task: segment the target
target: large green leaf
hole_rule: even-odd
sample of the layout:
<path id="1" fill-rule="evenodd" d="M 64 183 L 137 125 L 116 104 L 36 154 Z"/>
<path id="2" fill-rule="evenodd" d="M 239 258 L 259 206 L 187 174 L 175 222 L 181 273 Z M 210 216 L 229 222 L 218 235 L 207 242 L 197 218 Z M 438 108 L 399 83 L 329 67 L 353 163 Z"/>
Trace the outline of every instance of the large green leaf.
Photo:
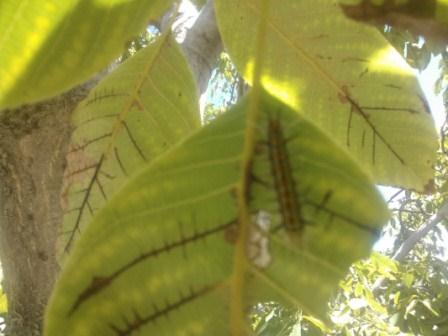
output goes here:
<path id="1" fill-rule="evenodd" d="M 99 212 L 78 241 L 61 275 L 47 312 L 45 335 L 210 335 L 249 334 L 248 330 L 235 329 L 235 318 L 244 319 L 248 308 L 257 302 L 276 301 L 287 306 L 299 306 L 311 314 L 324 318 L 327 300 L 352 261 L 366 255 L 381 225 L 388 218 L 388 212 L 377 190 L 358 166 L 345 153 L 314 126 L 274 98 L 263 94 L 259 105 L 260 117 L 256 125 L 246 125 L 247 101 L 243 102 L 159 158 L 134 178 Z M 249 193 L 243 195 L 253 217 L 245 237 L 239 217 L 242 211 L 235 199 L 241 184 L 249 185 Z M 242 163 L 245 134 L 255 127 L 256 135 L 250 174 L 243 174 Z M 243 310 L 236 309 L 243 299 Z M 241 260 L 236 250 L 242 248 Z"/>
<path id="2" fill-rule="evenodd" d="M 0 108 L 10 107 L 39 100 L 57 94 L 87 79 L 92 75 L 106 66 L 123 50 L 126 41 L 141 31 L 150 19 L 158 18 L 170 4 L 172 0 L 129 0 L 55 0 L 33 1 L 1 0 L 0 5 Z"/>
<path id="3" fill-rule="evenodd" d="M 67 158 L 68 165 L 65 174 L 65 191 L 63 195 L 63 204 L 66 211 L 61 242 L 63 250 L 68 251 L 76 237 L 96 212 L 104 206 L 109 198 L 139 169 L 199 126 L 199 109 L 194 80 L 186 61 L 175 41 L 168 35 L 163 35 L 157 41 L 141 51 L 121 65 L 97 85 L 75 111 L 73 119 L 75 126 Z"/>
<path id="4" fill-rule="evenodd" d="M 264 88 L 300 112 L 326 132 L 341 145 L 347 148 L 358 161 L 372 173 L 376 182 L 422 190 L 431 182 L 437 142 L 432 119 L 414 73 L 398 53 L 375 28 L 359 24 L 346 18 L 337 4 L 327 0 L 273 1 L 269 12 L 264 55 L 265 60 L 261 78 Z M 247 80 L 252 81 L 255 55 L 254 28 L 259 20 L 260 13 L 259 6 L 260 0 L 217 0 L 215 4 L 218 22 L 224 42 L 232 58 Z"/>

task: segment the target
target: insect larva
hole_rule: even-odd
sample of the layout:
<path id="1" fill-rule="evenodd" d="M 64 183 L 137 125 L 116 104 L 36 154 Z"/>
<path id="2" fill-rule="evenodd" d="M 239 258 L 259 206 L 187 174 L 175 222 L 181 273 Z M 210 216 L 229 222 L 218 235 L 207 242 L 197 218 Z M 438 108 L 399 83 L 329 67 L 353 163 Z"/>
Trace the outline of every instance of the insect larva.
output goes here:
<path id="1" fill-rule="evenodd" d="M 302 217 L 300 199 L 296 187 L 296 182 L 292 175 L 292 168 L 289 161 L 289 155 L 286 146 L 287 139 L 283 135 L 281 122 L 277 119 L 268 119 L 268 154 L 271 168 L 271 172 L 274 180 L 274 187 L 276 192 L 279 205 L 279 209 L 282 219 L 282 226 L 288 231 L 300 233 L 304 228 L 305 221 Z"/>

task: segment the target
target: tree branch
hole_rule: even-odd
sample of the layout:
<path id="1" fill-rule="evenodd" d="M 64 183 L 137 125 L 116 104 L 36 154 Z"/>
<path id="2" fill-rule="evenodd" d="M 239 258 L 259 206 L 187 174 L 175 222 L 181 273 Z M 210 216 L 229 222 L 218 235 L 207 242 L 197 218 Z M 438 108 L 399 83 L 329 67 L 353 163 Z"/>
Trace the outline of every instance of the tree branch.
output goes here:
<path id="1" fill-rule="evenodd" d="M 418 230 L 413 233 L 401 246 L 392 258 L 392 259 L 400 262 L 404 260 L 404 259 L 420 240 L 424 237 L 438 224 L 448 216 L 448 202 L 446 202 L 439 210 L 437 214 L 432 218 L 430 222 L 423 226 Z"/>
<path id="2" fill-rule="evenodd" d="M 426 224 L 409 236 L 406 240 L 400 247 L 391 259 L 400 262 L 402 262 L 405 258 L 421 239 L 422 239 L 436 226 L 443 220 L 448 217 L 448 200 L 439 210 L 437 214 Z M 381 286 L 384 283 L 385 277 L 379 277 L 375 282 L 372 287 L 372 293 L 376 292 Z"/>
<path id="3" fill-rule="evenodd" d="M 207 2 L 201 11 L 193 27 L 188 32 L 182 46 L 193 73 L 196 80 L 199 92 L 201 95 L 205 91 L 214 66 L 219 55 L 223 49 L 221 38 L 216 22 L 213 1 L 209 0 Z"/>

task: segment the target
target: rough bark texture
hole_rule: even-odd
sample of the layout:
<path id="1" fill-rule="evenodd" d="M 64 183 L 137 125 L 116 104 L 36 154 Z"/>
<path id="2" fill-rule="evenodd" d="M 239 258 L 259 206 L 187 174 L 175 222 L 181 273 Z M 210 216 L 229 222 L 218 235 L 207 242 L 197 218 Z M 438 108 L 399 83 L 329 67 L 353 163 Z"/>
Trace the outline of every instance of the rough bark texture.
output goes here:
<path id="1" fill-rule="evenodd" d="M 0 111 L 0 255 L 4 276 L 3 286 L 8 299 L 7 336 L 40 336 L 44 311 L 58 273 L 58 264 L 56 258 L 56 246 L 57 234 L 63 218 L 60 201 L 60 195 L 62 188 L 66 154 L 71 134 L 70 117 L 77 104 L 85 97 L 97 79 L 52 99 L 12 110 Z M 205 91 L 214 64 L 222 49 L 221 40 L 215 22 L 212 1 L 208 1 L 197 22 L 188 34 L 183 46 L 201 92 Z"/>
<path id="2" fill-rule="evenodd" d="M 62 180 L 65 163 L 65 157 L 70 135 L 70 115 L 74 107 L 87 94 L 89 86 L 85 85 L 53 99 L 41 103 L 24 106 L 18 109 L 3 111 L 0 118 L 0 254 L 4 275 L 3 285 L 8 299 L 8 315 L 6 335 L 30 336 L 40 335 L 44 309 L 52 289 L 57 274 L 58 268 L 55 252 L 57 233 L 62 217 L 59 195 L 62 185 Z"/>

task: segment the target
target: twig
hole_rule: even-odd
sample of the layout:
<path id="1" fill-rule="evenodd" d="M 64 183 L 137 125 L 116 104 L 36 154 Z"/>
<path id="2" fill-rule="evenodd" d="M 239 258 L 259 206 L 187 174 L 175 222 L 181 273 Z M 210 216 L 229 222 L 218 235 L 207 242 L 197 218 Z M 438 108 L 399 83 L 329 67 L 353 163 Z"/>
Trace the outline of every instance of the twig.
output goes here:
<path id="1" fill-rule="evenodd" d="M 400 262 L 403 261 L 406 256 L 422 238 L 428 234 L 433 228 L 448 216 L 448 202 L 446 202 L 439 210 L 437 214 L 425 225 L 418 230 L 413 233 L 401 246 L 392 258 L 392 259 Z"/>
<path id="2" fill-rule="evenodd" d="M 402 262 L 409 253 L 416 245 L 419 241 L 425 237 L 429 232 L 443 220 L 448 217 L 448 202 L 446 202 L 439 210 L 437 214 L 425 225 L 408 237 L 404 243 L 400 247 L 391 259 L 396 261 Z M 381 277 L 372 285 L 372 292 L 375 292 L 383 283 L 386 277 Z"/>

